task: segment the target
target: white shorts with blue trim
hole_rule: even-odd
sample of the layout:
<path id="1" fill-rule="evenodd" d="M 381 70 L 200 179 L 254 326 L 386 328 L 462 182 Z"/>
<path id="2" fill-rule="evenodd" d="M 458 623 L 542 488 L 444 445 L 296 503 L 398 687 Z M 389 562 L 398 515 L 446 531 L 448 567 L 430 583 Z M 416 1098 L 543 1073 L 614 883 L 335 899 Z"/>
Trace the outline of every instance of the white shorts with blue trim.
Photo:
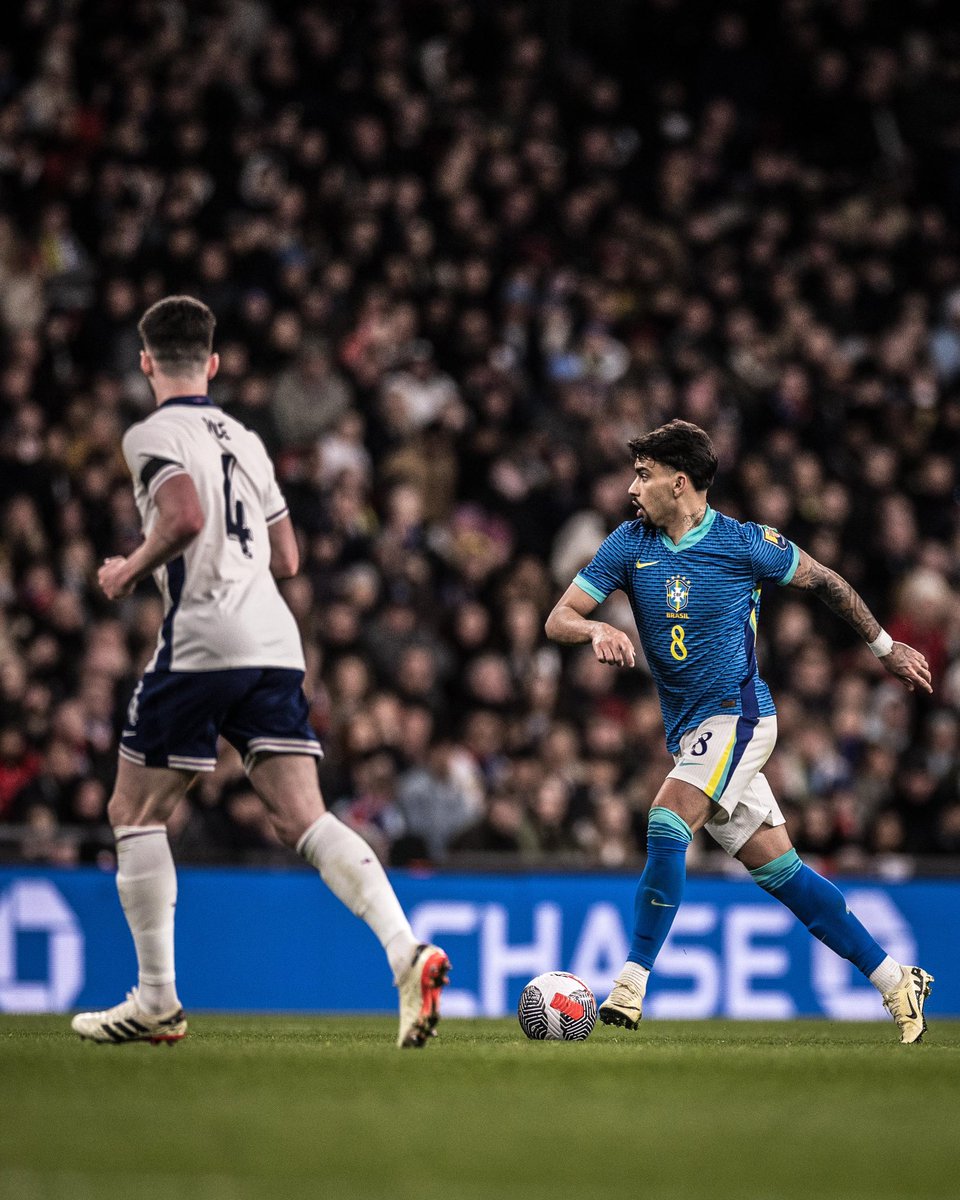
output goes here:
<path id="1" fill-rule="evenodd" d="M 715 715 L 681 737 L 679 753 L 674 756 L 676 765 L 668 776 L 691 784 L 700 790 L 719 807 L 719 811 L 705 825 L 706 830 L 729 855 L 734 856 L 762 825 L 779 826 L 786 822 L 762 770 L 775 745 L 777 734 L 777 720 L 774 715 L 752 719 L 734 715 Z"/>

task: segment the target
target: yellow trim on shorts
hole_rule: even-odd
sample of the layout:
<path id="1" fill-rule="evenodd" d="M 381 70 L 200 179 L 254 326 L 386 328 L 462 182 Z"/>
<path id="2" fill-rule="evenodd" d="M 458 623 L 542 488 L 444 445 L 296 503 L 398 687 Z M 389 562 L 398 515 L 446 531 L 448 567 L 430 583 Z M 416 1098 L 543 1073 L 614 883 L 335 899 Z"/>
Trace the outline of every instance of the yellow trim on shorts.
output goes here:
<path id="1" fill-rule="evenodd" d="M 723 779 L 726 766 L 729 760 L 736 742 L 737 734 L 737 724 L 735 723 L 733 731 L 720 759 L 715 768 L 704 790 L 706 795 L 712 799 Z"/>

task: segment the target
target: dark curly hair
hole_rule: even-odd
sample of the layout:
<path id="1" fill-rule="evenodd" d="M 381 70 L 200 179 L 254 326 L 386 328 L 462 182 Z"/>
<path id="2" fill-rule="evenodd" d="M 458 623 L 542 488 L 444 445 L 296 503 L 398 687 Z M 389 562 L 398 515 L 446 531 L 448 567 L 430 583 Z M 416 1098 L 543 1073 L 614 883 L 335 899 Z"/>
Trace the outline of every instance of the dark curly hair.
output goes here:
<path id="1" fill-rule="evenodd" d="M 718 464 L 718 460 L 711 440 L 704 430 L 692 423 L 675 418 L 666 424 L 630 441 L 628 445 L 634 460 L 646 459 L 686 472 L 696 491 L 703 491 L 709 488 L 713 482 Z"/>

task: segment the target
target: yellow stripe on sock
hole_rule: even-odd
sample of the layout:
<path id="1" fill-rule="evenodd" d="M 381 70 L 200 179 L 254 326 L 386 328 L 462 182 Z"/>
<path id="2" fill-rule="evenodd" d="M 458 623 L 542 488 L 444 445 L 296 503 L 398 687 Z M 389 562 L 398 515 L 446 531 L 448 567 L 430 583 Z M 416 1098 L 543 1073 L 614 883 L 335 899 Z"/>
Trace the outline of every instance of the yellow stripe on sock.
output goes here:
<path id="1" fill-rule="evenodd" d="M 705 794 L 712 799 L 715 792 L 722 781 L 726 767 L 736 742 L 737 728 L 736 723 L 734 729 L 717 765 L 706 785 Z"/>

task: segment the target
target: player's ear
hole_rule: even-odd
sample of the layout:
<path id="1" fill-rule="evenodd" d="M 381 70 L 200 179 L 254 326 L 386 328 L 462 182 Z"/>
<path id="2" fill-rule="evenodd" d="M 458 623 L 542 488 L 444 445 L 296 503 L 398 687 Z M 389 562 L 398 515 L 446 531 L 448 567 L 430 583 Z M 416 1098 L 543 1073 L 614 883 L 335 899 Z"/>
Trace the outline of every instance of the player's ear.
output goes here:
<path id="1" fill-rule="evenodd" d="M 687 485 L 687 477 L 682 473 L 677 473 L 674 480 L 673 491 L 675 497 L 679 497 L 685 490 Z"/>
<path id="2" fill-rule="evenodd" d="M 218 353 L 214 353 L 209 356 L 207 367 L 207 379 L 212 380 L 218 372 L 220 364 L 220 358 Z"/>
<path id="3" fill-rule="evenodd" d="M 149 378 L 153 376 L 155 369 L 155 365 L 151 356 L 145 349 L 141 349 L 140 354 L 140 368 L 143 374 Z"/>

